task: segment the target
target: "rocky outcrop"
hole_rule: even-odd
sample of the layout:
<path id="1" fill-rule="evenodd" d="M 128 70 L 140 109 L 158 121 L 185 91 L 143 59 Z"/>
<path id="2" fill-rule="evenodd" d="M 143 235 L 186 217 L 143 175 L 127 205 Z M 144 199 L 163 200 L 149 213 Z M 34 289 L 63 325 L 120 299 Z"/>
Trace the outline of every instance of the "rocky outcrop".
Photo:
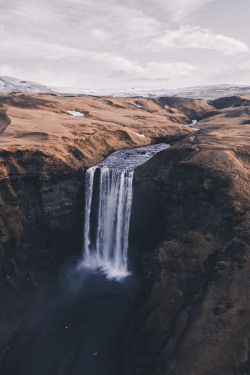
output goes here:
<path id="1" fill-rule="evenodd" d="M 8 176 L 0 181 L 1 199 L 1 213 L 0 217 L 1 239 L 1 309 L 0 320 L 1 342 L 1 355 L 3 356 L 8 347 L 9 341 L 15 331 L 19 327 L 25 308 L 25 302 L 28 296 L 35 295 L 39 299 L 48 288 L 46 275 L 48 271 L 58 267 L 67 256 L 78 251 L 82 237 L 84 178 L 83 170 L 76 172 L 65 166 L 62 170 L 50 175 L 43 172 L 44 163 L 48 162 L 43 154 L 38 152 L 21 152 L 12 154 L 1 152 L 2 166 L 5 162 L 9 167 Z M 58 166 L 50 161 L 52 171 Z M 25 174 L 20 172 L 25 170 Z"/>
<path id="2" fill-rule="evenodd" d="M 10 118 L 8 117 L 6 113 L 6 108 L 5 110 L 1 104 L 0 105 L 0 134 L 4 131 L 11 122 Z"/>
<path id="3" fill-rule="evenodd" d="M 212 101 L 211 104 L 210 104 L 204 100 L 200 99 L 196 99 L 177 97 L 162 97 L 155 99 L 155 102 L 164 108 L 169 108 L 174 114 L 174 110 L 176 110 L 180 111 L 186 115 L 189 119 L 194 120 L 199 120 L 207 113 L 214 110 L 214 106 Z"/>
<path id="4" fill-rule="evenodd" d="M 211 105 L 217 109 L 223 109 L 232 107 L 236 107 L 249 106 L 250 104 L 250 100 L 247 98 L 242 97 L 238 96 L 228 96 L 230 97 L 225 97 L 216 99 L 210 102 Z"/>

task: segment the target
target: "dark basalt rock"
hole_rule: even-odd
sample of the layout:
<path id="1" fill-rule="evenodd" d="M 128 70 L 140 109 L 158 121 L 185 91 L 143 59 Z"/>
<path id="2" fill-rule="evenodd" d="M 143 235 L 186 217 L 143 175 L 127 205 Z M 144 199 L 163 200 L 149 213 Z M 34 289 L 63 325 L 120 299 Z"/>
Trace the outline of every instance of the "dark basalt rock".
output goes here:
<path id="1" fill-rule="evenodd" d="M 250 106 L 250 100 L 240 97 L 236 96 L 232 96 L 230 97 L 225 97 L 213 100 L 214 101 L 210 101 L 210 104 L 216 108 L 217 109 L 222 109 L 232 107 Z"/>
<path id="2" fill-rule="evenodd" d="M 159 105 L 163 108 L 169 107 L 170 112 L 174 113 L 173 110 L 174 109 L 180 110 L 182 113 L 190 119 L 190 121 L 194 120 L 198 120 L 202 119 L 205 114 L 213 110 L 213 106 L 209 106 L 207 102 L 201 99 L 195 99 L 179 97 L 160 97 L 158 98 L 153 100 Z"/>
<path id="3" fill-rule="evenodd" d="M 158 137 L 154 139 L 153 139 L 152 143 L 154 144 L 161 143 L 166 143 L 172 145 L 180 141 L 181 140 L 185 139 L 188 136 L 185 134 L 181 134 L 177 135 L 173 135 L 162 137 Z"/>
<path id="4" fill-rule="evenodd" d="M 197 375 L 219 375 L 240 374 L 245 375 L 249 373 L 249 337 L 250 319 L 246 316 L 249 309 L 249 257 L 250 251 L 249 242 L 250 238 L 248 213 L 249 207 L 249 192 L 243 184 L 240 195 L 237 186 L 232 187 L 231 172 L 221 167 L 230 157 L 226 150 L 220 150 L 220 161 L 216 160 L 212 153 L 197 147 L 189 148 L 176 145 L 162 152 L 136 170 L 135 181 L 135 206 L 140 204 L 140 196 L 144 199 L 144 212 L 152 215 L 155 209 L 153 226 L 141 223 L 138 228 L 140 239 L 145 237 L 141 251 L 147 291 L 146 302 L 132 322 L 125 338 L 125 375 L 178 375 L 182 374 Z M 149 250 L 153 243 L 150 238 L 161 243 L 153 252 Z"/>
<path id="5" fill-rule="evenodd" d="M 249 125 L 250 124 L 250 120 L 247 120 L 245 121 L 240 125 Z"/>
<path id="6" fill-rule="evenodd" d="M 47 293 L 50 287 L 45 275 L 58 268 L 67 257 L 80 251 L 82 242 L 82 232 L 84 196 L 84 170 L 70 171 L 66 168 L 54 174 L 49 175 L 43 172 L 43 165 L 47 162 L 44 154 L 38 152 L 24 152 L 20 150 L 13 153 L 2 154 L 8 161 L 8 179 L 2 179 L 0 183 L 0 190 L 2 199 L 1 208 L 4 213 L 0 215 L 0 249 L 3 256 L 0 258 L 1 300 L 0 325 L 1 334 L 0 351 L 0 361 L 8 349 L 8 343 L 13 333 L 19 326 L 27 307 L 25 301 L 33 295 L 34 309 L 41 303 L 43 295 Z M 16 165 L 26 170 L 26 175 L 19 175 Z M 13 164 L 9 161 L 13 159 Z"/>
<path id="7" fill-rule="evenodd" d="M 202 119 L 204 119 L 215 116 L 219 115 L 221 112 L 219 111 L 210 111 L 212 112 L 205 113 L 202 117 Z"/>
<path id="8" fill-rule="evenodd" d="M 36 109 L 40 107 L 45 107 L 51 105 L 51 103 L 47 100 L 23 94 L 15 94 L 11 96 L 9 95 L 4 96 L 3 94 L 0 98 L 0 103 L 6 104 L 15 107 L 21 108 Z"/>
<path id="9" fill-rule="evenodd" d="M 6 129 L 11 122 L 11 121 L 7 114 L 6 113 L 6 109 L 2 108 L 2 105 L 0 105 L 0 134 Z"/>

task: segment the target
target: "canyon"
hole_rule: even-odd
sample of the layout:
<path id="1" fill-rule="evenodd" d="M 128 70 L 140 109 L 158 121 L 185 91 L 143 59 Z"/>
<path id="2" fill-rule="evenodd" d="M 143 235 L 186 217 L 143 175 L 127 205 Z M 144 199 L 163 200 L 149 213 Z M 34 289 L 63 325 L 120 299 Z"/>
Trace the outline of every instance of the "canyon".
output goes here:
<path id="1" fill-rule="evenodd" d="M 50 275 L 59 271 L 69 257 L 80 258 L 83 238 L 85 174 L 87 169 L 100 162 L 115 150 L 162 143 L 171 145 L 134 170 L 134 191 L 130 230 L 130 257 L 143 275 L 144 287 L 132 317 L 126 324 L 122 340 L 122 375 L 249 374 L 249 249 L 250 227 L 249 206 L 250 202 L 249 179 L 250 168 L 249 149 L 250 123 L 250 98 L 233 96 L 209 101 L 177 97 L 133 98 L 97 97 L 68 94 L 12 94 L 0 94 L 0 205 L 0 271 L 1 283 L 0 306 L 0 360 L 4 363 L 13 344 L 14 339 L 26 315 L 39 310 L 44 313 L 54 280 Z"/>

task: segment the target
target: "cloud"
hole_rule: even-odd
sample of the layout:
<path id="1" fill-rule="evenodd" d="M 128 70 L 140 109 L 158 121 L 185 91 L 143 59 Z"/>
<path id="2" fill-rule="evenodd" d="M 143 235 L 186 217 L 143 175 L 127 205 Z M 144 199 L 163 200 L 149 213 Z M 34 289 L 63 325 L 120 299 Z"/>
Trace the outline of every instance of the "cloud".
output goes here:
<path id="1" fill-rule="evenodd" d="M 2 45 L 2 61 L 5 65 L 2 65 L 2 74 L 6 74 L 4 66 L 9 68 L 8 61 L 13 66 L 25 65 L 28 59 L 32 67 L 33 64 L 33 71 L 40 70 L 42 65 L 55 69 L 60 70 L 60 66 L 68 67 L 68 70 L 72 70 L 81 71 L 81 74 L 96 75 L 97 70 L 99 75 L 110 75 L 118 73 L 136 78 L 148 80 L 160 80 L 158 79 L 169 80 L 172 76 L 188 77 L 194 71 L 195 67 L 184 62 L 167 63 L 163 62 L 141 62 L 120 56 L 114 53 L 106 52 L 98 52 L 90 50 L 56 45 L 42 42 L 38 43 L 31 38 L 24 37 L 18 41 L 13 38 L 7 38 Z"/>
<path id="2" fill-rule="evenodd" d="M 239 66 L 239 69 L 242 71 L 250 71 L 250 61 L 246 61 L 242 62 Z"/>
<path id="3" fill-rule="evenodd" d="M 171 23 L 175 22 L 176 23 L 185 21 L 191 16 L 196 13 L 201 9 L 207 4 L 216 0 L 177 0 L 171 1 L 165 0 L 157 0 L 155 1 L 149 0 L 146 1 L 147 5 L 151 5 L 151 7 L 155 7 L 155 9 L 160 9 L 162 16 L 167 17 Z M 140 0 L 136 1 L 140 3 Z"/>
<path id="4" fill-rule="evenodd" d="M 159 48 L 201 48 L 213 49 L 228 53 L 244 52 L 247 48 L 244 43 L 232 38 L 211 32 L 207 29 L 191 26 L 183 26 L 183 22 L 191 15 L 201 9 L 208 3 L 215 0 L 143 0 L 123 0 L 119 1 L 115 0 L 61 0 L 60 5 L 54 0 L 37 0 L 32 3 L 26 0 L 12 0 L 1 10 L 0 4 L 0 21 L 7 33 L 17 38 L 28 36 L 40 41 L 78 48 L 111 51 L 122 49 L 134 53 L 143 49 L 144 44 L 152 47 L 155 42 Z M 172 22 L 181 22 L 180 26 L 171 27 Z"/>
<path id="5" fill-rule="evenodd" d="M 145 15 L 153 17 L 159 20 L 163 21 L 168 24 L 182 22 L 187 20 L 191 16 L 195 14 L 207 4 L 216 1 L 214 0 L 155 0 L 123 0 L 118 3 L 123 7 L 126 7 L 128 11 L 135 10 L 139 11 Z M 106 0 L 105 3 L 113 6 L 118 2 L 114 0 Z M 98 4 L 102 3 L 102 0 L 95 0 L 97 5 Z"/>
<path id="6" fill-rule="evenodd" d="M 102 12 L 103 14 L 108 13 L 114 14 L 119 9 L 126 10 L 126 13 L 123 13 L 123 18 L 134 13 L 141 14 L 163 20 L 167 23 L 179 22 L 183 22 L 192 15 L 196 13 L 206 5 L 211 2 L 215 2 L 215 0 L 145 0 L 91 0 L 60 0 L 60 2 L 53 0 L 37 0 L 34 2 L 30 2 L 30 0 L 16 0 L 4 1 L 0 0 L 0 6 L 3 12 L 19 12 L 28 15 L 34 13 L 33 10 L 39 10 L 40 14 L 49 13 L 53 14 L 55 11 L 59 17 L 63 14 L 67 17 L 73 16 L 84 16 L 84 10 L 88 15 L 91 11 L 93 17 L 95 11 L 97 13 Z"/>
<path id="7" fill-rule="evenodd" d="M 214 65 L 213 59 L 221 60 L 221 66 L 229 63 L 228 57 L 235 59 L 247 54 L 248 50 L 246 43 L 222 32 L 216 32 L 212 26 L 208 28 L 197 26 L 198 16 L 209 3 L 213 3 L 216 11 L 216 0 L 76 0 L 34 0 L 12 0 L 4 2 L 0 0 L 0 74 L 6 71 L 16 73 L 21 78 L 39 80 L 43 83 L 57 85 L 79 85 L 83 82 L 89 85 L 118 85 L 122 86 L 136 82 L 158 86 L 162 82 L 167 82 L 172 86 L 197 83 L 196 77 L 198 71 L 200 79 L 210 64 Z M 206 61 L 204 56 L 211 52 L 210 60 Z"/>
<path id="8" fill-rule="evenodd" d="M 192 74 L 196 69 L 197 68 L 193 65 L 182 62 L 177 62 L 179 63 L 152 63 L 146 64 L 144 74 L 147 74 L 147 77 L 152 80 L 157 80 L 161 79 L 166 80 L 170 80 L 178 77 L 183 79 L 184 78 L 190 77 Z"/>
<path id="9" fill-rule="evenodd" d="M 175 30 L 169 30 L 158 36 L 151 41 L 150 48 L 176 48 L 205 49 L 219 51 L 227 55 L 239 54 L 240 53 L 248 52 L 248 47 L 245 43 L 233 38 L 220 34 L 213 34 L 210 30 L 199 27 L 184 26 L 180 28 Z"/>

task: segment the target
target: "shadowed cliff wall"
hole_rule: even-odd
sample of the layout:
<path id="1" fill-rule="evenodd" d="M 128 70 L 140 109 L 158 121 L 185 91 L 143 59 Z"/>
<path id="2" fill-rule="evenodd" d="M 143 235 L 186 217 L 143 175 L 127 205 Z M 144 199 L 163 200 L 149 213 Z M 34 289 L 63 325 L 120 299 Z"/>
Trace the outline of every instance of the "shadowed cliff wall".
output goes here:
<path id="1" fill-rule="evenodd" d="M 152 211 L 154 216 L 153 227 L 149 228 L 147 221 L 144 227 L 139 221 L 139 237 L 145 236 L 141 257 L 146 283 L 147 296 L 145 303 L 128 330 L 125 341 L 125 375 L 180 375 L 249 374 L 249 332 L 250 324 L 248 315 L 249 307 L 249 290 L 248 286 L 249 272 L 249 190 L 245 182 L 242 167 L 242 150 L 229 148 L 222 149 L 212 146 L 204 148 L 198 145 L 190 146 L 184 144 L 175 146 L 160 153 L 142 166 L 138 167 L 135 174 L 135 208 L 138 204 L 143 212 Z M 150 247 L 158 239 L 158 245 L 153 252 Z M 233 175 L 242 176 L 235 179 Z M 232 166 L 225 169 L 225 165 Z M 247 165 L 244 159 L 243 166 Z"/>

